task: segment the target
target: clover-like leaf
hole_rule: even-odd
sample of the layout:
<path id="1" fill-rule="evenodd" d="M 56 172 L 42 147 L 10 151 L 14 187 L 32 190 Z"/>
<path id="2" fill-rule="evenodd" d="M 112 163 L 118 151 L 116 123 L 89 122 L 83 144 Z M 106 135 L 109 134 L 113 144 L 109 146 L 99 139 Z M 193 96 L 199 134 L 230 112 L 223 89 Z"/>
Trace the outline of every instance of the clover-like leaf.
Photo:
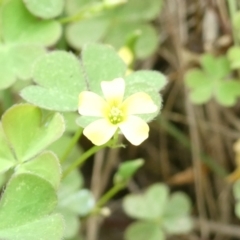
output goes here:
<path id="1" fill-rule="evenodd" d="M 69 209 L 67 210 L 76 214 L 76 215 L 85 216 L 93 209 L 95 202 L 94 198 L 92 194 L 89 190 L 85 189 L 82 189 L 75 192 L 74 192 L 70 195 L 66 196 L 63 198 L 59 199 L 59 207 L 66 209 L 64 210 Z"/>
<path id="2" fill-rule="evenodd" d="M 43 47 L 36 45 L 26 45 L 20 44 L 18 45 L 0 45 L 0 70 L 1 74 L 0 79 L 0 89 L 4 89 L 10 86 L 18 79 L 26 80 L 31 78 L 32 74 L 33 67 L 33 63 L 41 56 L 46 53 Z"/>
<path id="3" fill-rule="evenodd" d="M 65 6 L 65 10 L 68 15 L 73 15 L 79 12 L 83 9 L 85 9 L 87 6 L 92 4 L 96 2 L 96 0 L 68 0 L 67 2 L 66 0 Z"/>
<path id="4" fill-rule="evenodd" d="M 2 24 L 1 29 L 2 36 L 4 43 L 33 44 L 38 44 L 42 46 L 50 46 L 56 43 L 59 38 L 61 34 L 61 25 L 57 21 L 49 20 L 40 20 L 36 17 L 30 14 L 23 4 L 22 0 L 9 0 L 4 5 L 2 10 L 0 19 Z"/>
<path id="5" fill-rule="evenodd" d="M 35 69 L 33 75 L 35 82 L 39 84 L 38 86 L 30 86 L 22 90 L 21 95 L 25 100 L 41 107 L 47 109 L 58 111 L 76 111 L 78 106 L 78 96 L 81 91 L 85 90 L 86 85 L 80 66 L 80 62 L 73 54 L 62 51 L 56 51 L 46 55 L 40 59 L 36 64 Z M 42 97 L 44 94 L 44 98 Z"/>
<path id="6" fill-rule="evenodd" d="M 185 194 L 181 192 L 177 192 L 173 194 L 172 194 L 168 202 L 167 201 L 166 209 L 165 209 L 162 221 L 163 228 L 169 233 L 176 234 L 189 232 L 192 228 L 193 226 L 193 222 L 191 218 L 190 217 L 191 203 L 189 197 Z"/>
<path id="7" fill-rule="evenodd" d="M 119 20 L 128 22 L 131 21 L 147 21 L 152 20 L 157 17 L 159 13 L 163 3 L 163 1 L 159 0 L 151 0 L 147 1 L 135 0 L 128 0 L 127 3 L 122 5 L 115 9 L 114 13 L 116 14 L 116 18 Z"/>
<path id="8" fill-rule="evenodd" d="M 110 46 L 97 44 L 88 44 L 83 48 L 82 55 L 83 64 L 86 75 L 88 79 L 90 90 L 101 94 L 102 92 L 100 86 L 101 81 L 109 81 L 114 79 L 118 77 L 124 77 L 126 70 L 126 66 L 122 59 L 118 55 L 114 49 Z"/>
<path id="9" fill-rule="evenodd" d="M 18 163 L 26 161 L 37 155 L 49 145 L 56 140 L 61 136 L 65 128 L 64 123 L 62 116 L 58 113 L 54 114 L 50 114 L 44 117 L 41 111 L 38 107 L 32 105 L 26 104 L 21 104 L 19 105 L 15 105 L 6 111 L 2 117 L 2 121 L 3 137 L 0 137 L 0 139 L 6 139 L 7 143 L 11 146 L 11 151 L 15 152 L 13 155 Z M 3 150 L 0 151 L 5 151 L 6 147 L 6 144 L 3 144 Z M 6 150 L 6 154 L 10 152 Z M 0 150 L 2 147 L 0 145 Z M 10 158 L 10 160 L 14 157 Z"/>
<path id="10" fill-rule="evenodd" d="M 230 47 L 227 52 L 227 57 L 230 63 L 230 65 L 232 69 L 236 69 L 240 68 L 240 47 L 236 46 L 232 46 L 234 47 Z"/>
<path id="11" fill-rule="evenodd" d="M 42 178 L 32 174 L 25 174 L 14 175 L 9 182 L 0 202 L 0 239 L 25 240 L 30 240 L 45 239 L 46 236 L 54 240 L 59 240 L 63 234 L 63 220 L 60 215 L 49 215 L 54 209 L 57 203 L 57 197 L 54 189 L 50 183 Z"/>
<path id="12" fill-rule="evenodd" d="M 137 36 L 135 41 L 132 47 L 135 54 L 137 58 L 145 58 L 152 54 L 156 49 L 158 44 L 158 37 L 156 31 L 153 26 L 149 24 L 140 22 L 139 23 L 125 22 L 116 22 L 118 23 L 114 24 L 110 27 L 108 32 L 105 37 L 104 42 L 108 43 L 112 45 L 117 49 L 118 49 L 123 46 L 128 44 L 128 43 L 131 39 L 137 32 Z"/>
<path id="13" fill-rule="evenodd" d="M 59 15 L 60 15 L 63 10 L 64 4 L 64 0 L 40 0 L 42 1 L 34 0 L 23 0 L 27 8 L 32 14 L 36 16 L 44 19 L 48 19 L 53 18 Z"/>
<path id="14" fill-rule="evenodd" d="M 231 71 L 230 66 L 230 64 L 228 60 L 225 56 L 221 56 L 217 58 L 210 54 L 204 54 L 201 59 L 201 64 L 206 74 L 212 78 L 219 79 L 226 77 L 230 72 Z"/>
<path id="15" fill-rule="evenodd" d="M 128 195 L 128 196 L 124 198 L 123 207 L 125 212 L 131 217 L 143 220 L 156 220 L 160 219 L 163 213 L 166 206 L 168 196 L 169 192 L 168 188 L 164 185 L 160 184 L 156 184 L 152 186 L 142 195 Z"/>
<path id="16" fill-rule="evenodd" d="M 3 42 L 0 46 L 0 70 L 1 74 L 0 81 L 0 90 L 10 86 L 18 79 L 26 80 L 32 78 L 32 69 L 36 60 L 45 53 L 45 47 L 53 45 L 60 38 L 61 32 L 61 25 L 55 21 L 50 21 L 40 20 L 36 17 L 32 16 L 25 7 L 22 0 L 9 0 L 4 3 L 1 10 L 0 20 L 1 24 L 1 37 Z"/>
<path id="17" fill-rule="evenodd" d="M 166 76 L 165 77 L 162 73 L 155 71 L 143 70 L 139 70 L 141 71 L 134 72 L 129 75 L 125 77 L 126 83 L 128 85 L 136 85 L 140 83 L 142 83 L 147 84 L 151 86 L 157 91 L 159 91 L 163 89 L 167 83 Z"/>
<path id="18" fill-rule="evenodd" d="M 70 24 L 66 27 L 66 38 L 69 44 L 74 48 L 78 50 L 81 50 L 85 44 L 97 42 L 103 39 L 107 31 L 109 26 L 110 20 L 102 17 L 95 17 L 97 18 L 93 18 L 87 19 L 77 22 Z"/>
<path id="19" fill-rule="evenodd" d="M 191 69 L 193 70 L 189 70 L 185 76 L 185 84 L 191 89 L 190 98 L 194 103 L 199 104 L 205 103 L 209 101 L 211 99 L 212 95 L 212 88 L 213 82 L 209 77 L 205 75 L 203 71 L 196 69 Z"/>
<path id="20" fill-rule="evenodd" d="M 127 229 L 124 235 L 126 240 L 147 240 L 145 239 L 152 240 L 165 240 L 165 235 L 164 233 L 158 225 L 157 223 L 151 222 L 142 222 L 138 221 L 130 225 Z"/>
<path id="21" fill-rule="evenodd" d="M 67 147 L 71 144 L 72 138 L 72 137 L 69 133 L 65 132 L 63 136 L 52 144 L 51 143 L 50 147 L 47 149 L 52 151 L 59 157 L 57 158 L 61 159 L 65 153 Z M 77 159 L 83 152 L 79 145 L 76 144 L 72 149 L 67 158 L 66 164 L 65 164 L 61 167 L 65 168 L 66 167 L 65 165 L 70 163 Z"/>
<path id="22" fill-rule="evenodd" d="M 81 185 L 82 178 L 78 171 L 74 171 L 62 180 L 59 190 L 58 195 L 59 199 L 59 203 L 56 211 L 61 213 L 66 221 L 66 228 L 64 234 L 65 237 L 68 238 L 73 237 L 77 233 L 80 223 L 79 216 L 84 216 L 90 212 L 94 206 L 95 201 L 91 192 L 85 189 L 81 189 Z"/>
<path id="23" fill-rule="evenodd" d="M 216 58 L 210 54 L 206 54 L 202 56 L 201 63 L 204 70 L 196 69 L 192 69 L 187 72 L 185 76 L 185 84 L 191 89 L 190 98 L 193 103 L 200 104 L 207 102 L 214 96 L 219 103 L 224 106 L 231 106 L 235 104 L 240 94 L 239 86 L 240 86 L 238 81 L 232 80 L 227 79 L 230 72 L 230 63 L 226 57 L 222 57 Z"/>
<path id="24" fill-rule="evenodd" d="M 149 122 L 155 118 L 159 113 L 160 109 L 161 111 L 162 103 L 162 98 L 160 94 L 158 92 L 156 88 L 146 83 L 140 81 L 137 83 L 138 82 L 132 83 L 134 84 L 129 83 L 126 85 L 126 89 L 124 97 L 126 98 L 138 92 L 144 92 L 148 94 L 151 98 L 155 104 L 158 108 L 156 112 L 148 114 L 139 114 L 139 115 L 144 121 Z"/>
<path id="25" fill-rule="evenodd" d="M 217 89 L 215 95 L 216 93 L 216 98 L 221 105 L 226 106 L 232 106 L 237 103 L 237 99 L 240 95 L 240 81 L 236 81 L 232 80 L 230 81 L 226 81 L 221 83 L 219 87 Z"/>
<path id="26" fill-rule="evenodd" d="M 61 169 L 59 161 L 57 157 L 54 153 L 49 151 L 44 152 L 33 159 L 32 160 L 22 164 L 18 167 L 16 172 L 19 174 L 20 173 L 32 173 L 41 177 L 48 181 L 52 184 L 55 189 L 57 189 L 60 183 L 61 173 Z"/>
<path id="27" fill-rule="evenodd" d="M 9 145 L 6 139 L 2 126 L 1 122 L 0 125 L 0 173 L 2 173 L 6 171 L 10 168 L 16 164 L 17 164 L 17 160 L 15 158 Z"/>

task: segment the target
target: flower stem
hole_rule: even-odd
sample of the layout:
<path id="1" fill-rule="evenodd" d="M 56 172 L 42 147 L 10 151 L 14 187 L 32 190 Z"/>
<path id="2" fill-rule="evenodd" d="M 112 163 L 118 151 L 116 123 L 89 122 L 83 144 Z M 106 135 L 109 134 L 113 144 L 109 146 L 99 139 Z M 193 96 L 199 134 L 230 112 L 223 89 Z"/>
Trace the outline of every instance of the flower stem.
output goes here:
<path id="1" fill-rule="evenodd" d="M 126 187 L 126 184 L 125 184 L 121 182 L 122 183 L 119 183 L 115 185 L 107 192 L 102 196 L 96 204 L 96 207 L 94 208 L 98 209 L 102 207 L 114 196 L 120 191 Z"/>
<path id="2" fill-rule="evenodd" d="M 94 146 L 87 151 L 83 154 L 74 162 L 63 172 L 63 177 L 61 178 L 64 178 L 75 169 L 82 166 L 87 159 L 94 154 L 100 150 L 110 145 L 111 145 L 112 141 L 112 140 L 107 143 L 103 145 L 99 146 Z"/>
<path id="3" fill-rule="evenodd" d="M 77 130 L 71 141 L 67 147 L 64 153 L 60 159 L 61 164 L 62 163 L 65 162 L 65 161 L 69 155 L 75 145 L 81 136 L 82 134 L 83 129 L 81 128 L 79 128 L 78 131 Z"/>

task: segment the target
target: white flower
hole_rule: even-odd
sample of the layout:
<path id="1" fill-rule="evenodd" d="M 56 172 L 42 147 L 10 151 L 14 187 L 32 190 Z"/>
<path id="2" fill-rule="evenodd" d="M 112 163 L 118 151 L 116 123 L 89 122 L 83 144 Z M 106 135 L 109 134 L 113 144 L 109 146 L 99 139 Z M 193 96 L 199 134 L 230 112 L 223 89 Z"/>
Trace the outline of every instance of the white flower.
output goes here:
<path id="1" fill-rule="evenodd" d="M 104 98 L 90 91 L 84 91 L 79 94 L 79 106 L 78 110 L 81 115 L 86 116 L 92 116 L 99 117 L 99 119 L 91 123 L 84 129 L 83 134 L 95 144 L 99 146 L 108 142 L 112 137 L 118 128 L 119 128 L 126 138 L 134 145 L 139 145 L 148 137 L 149 127 L 147 123 L 139 117 L 133 114 L 146 114 L 156 112 L 158 109 L 149 95 L 143 92 L 139 92 L 132 95 L 125 99 L 123 99 L 125 90 L 125 81 L 121 78 L 117 78 L 112 81 L 105 81 L 101 82 L 101 86 Z"/>

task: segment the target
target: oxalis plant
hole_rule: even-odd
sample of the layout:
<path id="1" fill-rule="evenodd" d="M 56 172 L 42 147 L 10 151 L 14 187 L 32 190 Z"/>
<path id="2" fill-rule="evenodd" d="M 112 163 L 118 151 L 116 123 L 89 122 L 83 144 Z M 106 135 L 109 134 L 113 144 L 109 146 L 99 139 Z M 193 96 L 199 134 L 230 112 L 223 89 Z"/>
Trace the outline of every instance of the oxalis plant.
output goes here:
<path id="1" fill-rule="evenodd" d="M 108 9 L 119 12 L 119 16 L 131 16 L 131 9 L 139 1 L 131 0 L 125 7 L 117 9 L 119 1 L 103 1 L 98 3 L 94 1 L 72 16 L 59 17 L 64 11 L 64 0 L 52 0 L 47 9 L 44 1 L 18 0 L 0 1 L 0 18 L 1 25 L 0 34 L 0 86 L 1 92 L 0 155 L 0 184 L 2 191 L 0 202 L 0 239 L 15 240 L 39 240 L 82 239 L 79 235 L 80 222 L 94 216 L 102 214 L 102 210 L 115 195 L 127 186 L 130 179 L 144 163 L 144 159 L 137 159 L 121 163 L 114 174 L 112 187 L 97 200 L 90 191 L 84 188 L 84 180 L 79 170 L 88 159 L 103 148 L 120 148 L 132 144 L 137 146 L 147 139 L 149 134 L 149 123 L 159 114 L 162 103 L 160 92 L 166 84 L 166 77 L 159 72 L 144 70 L 136 71 L 130 70 L 134 58 L 149 54 L 140 52 L 139 44 L 145 40 L 138 39 L 135 34 L 130 34 L 117 48 L 121 47 L 121 57 L 113 47 L 96 43 L 82 44 L 80 56 L 64 49 L 63 24 L 77 20 L 78 25 L 81 18 L 97 18 L 98 14 Z M 168 187 L 160 183 L 149 188 L 144 195 L 129 195 L 124 199 L 123 207 L 127 215 L 138 220 L 134 225 L 129 226 L 125 235 L 126 240 L 142 239 L 157 240 L 165 239 L 168 234 L 187 233 L 193 225 L 189 215 L 191 206 L 188 197 L 181 193 L 170 194 Z M 89 150 L 83 151 L 78 143 L 82 134 L 94 144 Z M 151 20 L 156 12 L 156 5 L 147 4 L 152 6 L 144 17 L 144 21 Z M 122 144 L 119 135 L 123 135 L 128 141 L 127 145 Z M 134 26 L 138 26 L 143 19 L 133 19 Z M 69 24 L 68 29 L 75 28 Z"/>

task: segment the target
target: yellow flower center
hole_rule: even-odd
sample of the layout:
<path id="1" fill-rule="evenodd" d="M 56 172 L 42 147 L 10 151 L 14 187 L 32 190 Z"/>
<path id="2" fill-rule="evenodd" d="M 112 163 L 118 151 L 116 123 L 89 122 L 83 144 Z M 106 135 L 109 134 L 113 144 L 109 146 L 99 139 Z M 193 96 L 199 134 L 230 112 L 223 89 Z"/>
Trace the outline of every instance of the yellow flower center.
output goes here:
<path id="1" fill-rule="evenodd" d="M 124 117 L 123 111 L 118 107 L 115 106 L 111 107 L 111 108 L 108 114 L 108 118 L 111 123 L 114 124 L 114 125 L 119 123 L 123 121 Z"/>

